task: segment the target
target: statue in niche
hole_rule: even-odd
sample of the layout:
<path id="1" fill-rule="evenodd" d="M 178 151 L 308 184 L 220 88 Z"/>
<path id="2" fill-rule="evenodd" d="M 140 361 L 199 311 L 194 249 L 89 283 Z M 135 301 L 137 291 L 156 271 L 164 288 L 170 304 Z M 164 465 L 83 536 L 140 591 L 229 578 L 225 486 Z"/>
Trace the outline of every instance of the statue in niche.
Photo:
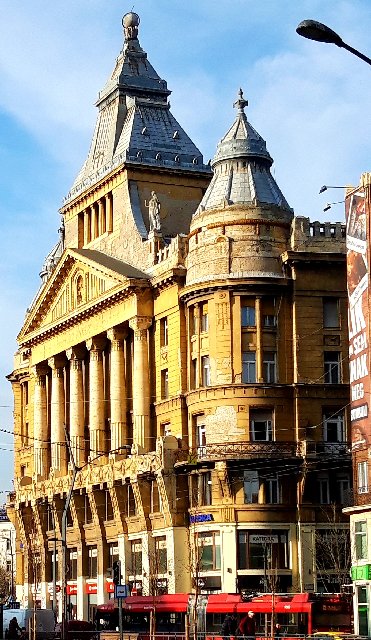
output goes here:
<path id="1" fill-rule="evenodd" d="M 149 219 L 150 231 L 155 231 L 159 233 L 161 232 L 161 228 L 160 211 L 161 206 L 156 194 L 154 190 L 151 193 L 151 198 L 148 203 L 145 199 L 145 205 L 149 211 Z"/>

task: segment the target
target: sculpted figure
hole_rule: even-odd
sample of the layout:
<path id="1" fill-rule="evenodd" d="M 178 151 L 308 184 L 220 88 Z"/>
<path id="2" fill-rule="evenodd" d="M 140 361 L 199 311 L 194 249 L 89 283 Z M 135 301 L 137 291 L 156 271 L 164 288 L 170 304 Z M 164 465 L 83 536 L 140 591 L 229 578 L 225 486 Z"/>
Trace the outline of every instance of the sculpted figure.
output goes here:
<path id="1" fill-rule="evenodd" d="M 151 198 L 148 204 L 145 200 L 145 205 L 149 210 L 149 215 L 150 231 L 154 231 L 161 232 L 160 210 L 161 206 L 156 194 L 154 190 L 151 193 Z"/>

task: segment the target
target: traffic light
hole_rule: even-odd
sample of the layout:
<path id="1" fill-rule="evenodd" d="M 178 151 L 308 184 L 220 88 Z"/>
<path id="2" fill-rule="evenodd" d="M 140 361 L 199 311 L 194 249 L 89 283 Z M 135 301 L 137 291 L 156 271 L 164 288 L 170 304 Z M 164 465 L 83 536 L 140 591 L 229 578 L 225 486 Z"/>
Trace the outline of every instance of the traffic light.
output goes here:
<path id="1" fill-rule="evenodd" d="M 113 583 L 118 586 L 121 582 L 121 572 L 120 561 L 115 561 L 112 566 L 112 577 Z"/>

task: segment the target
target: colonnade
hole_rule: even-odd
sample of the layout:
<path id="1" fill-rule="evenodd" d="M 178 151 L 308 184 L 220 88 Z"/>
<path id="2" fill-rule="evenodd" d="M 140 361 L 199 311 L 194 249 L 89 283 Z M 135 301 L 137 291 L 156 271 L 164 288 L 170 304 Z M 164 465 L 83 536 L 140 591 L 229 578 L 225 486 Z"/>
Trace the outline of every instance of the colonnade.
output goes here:
<path id="1" fill-rule="evenodd" d="M 83 211 L 83 217 L 84 239 L 84 246 L 102 234 L 112 232 L 113 228 L 113 216 L 112 193 L 108 193 L 102 198 L 95 202 Z"/>
<path id="2" fill-rule="evenodd" d="M 77 466 L 82 466 L 88 462 L 88 456 L 92 459 L 103 453 L 120 453 L 120 449 L 135 444 L 139 451 L 147 451 L 150 443 L 150 389 L 148 343 L 148 330 L 153 318 L 137 316 L 125 324 L 88 339 L 85 343 L 70 348 L 33 367 L 34 382 L 34 475 L 40 479 L 48 477 L 51 468 L 56 475 L 63 475 L 67 473 L 68 458 L 65 431 L 67 425 L 72 453 Z M 129 366 L 131 370 L 133 398 L 129 398 L 126 375 Z M 129 433 L 127 422 L 127 412 L 130 408 L 133 414 L 133 434 Z M 109 355 L 108 385 L 105 379 L 106 375 L 104 353 Z M 89 447 L 85 445 L 85 427 L 89 428 Z M 109 423 L 109 447 L 107 443 L 107 418 Z"/>

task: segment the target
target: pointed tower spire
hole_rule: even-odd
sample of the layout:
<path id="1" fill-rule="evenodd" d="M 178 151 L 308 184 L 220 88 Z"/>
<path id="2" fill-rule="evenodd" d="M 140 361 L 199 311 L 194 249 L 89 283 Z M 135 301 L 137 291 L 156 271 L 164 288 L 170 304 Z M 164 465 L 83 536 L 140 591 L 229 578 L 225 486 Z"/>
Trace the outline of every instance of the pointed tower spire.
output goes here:
<path id="1" fill-rule="evenodd" d="M 65 205 L 85 189 L 120 165 L 131 163 L 174 169 L 184 169 L 193 173 L 199 171 L 210 172 L 204 164 L 202 155 L 171 113 L 168 98 L 170 94 L 166 81 L 161 79 L 148 60 L 147 54 L 140 45 L 138 37 L 140 18 L 135 12 L 129 12 L 123 16 L 124 43 L 111 75 L 100 93 L 96 104 L 99 110 L 95 131 L 88 156 L 71 189 L 64 201 Z"/>

